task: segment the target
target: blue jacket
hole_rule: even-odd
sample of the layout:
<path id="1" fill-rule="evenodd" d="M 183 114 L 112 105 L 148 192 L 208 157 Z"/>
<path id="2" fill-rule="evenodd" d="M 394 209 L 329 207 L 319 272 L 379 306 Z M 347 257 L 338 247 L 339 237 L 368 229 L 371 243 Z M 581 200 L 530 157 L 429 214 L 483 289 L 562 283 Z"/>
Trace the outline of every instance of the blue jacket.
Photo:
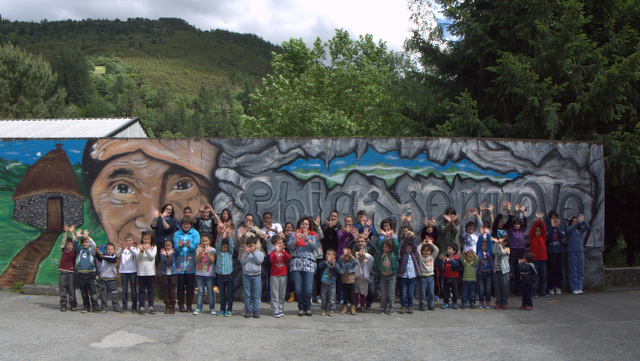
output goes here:
<path id="1" fill-rule="evenodd" d="M 417 248 L 415 242 L 415 238 L 413 237 L 403 239 L 402 247 L 400 247 L 400 255 L 398 269 L 398 275 L 403 275 L 406 271 L 407 266 L 409 257 L 412 259 L 415 270 L 415 276 L 418 277 L 420 273 L 419 270 L 419 264 L 417 260 Z M 412 253 L 407 255 L 406 250 L 406 246 L 411 244 L 412 248 Z"/>
<path id="2" fill-rule="evenodd" d="M 567 252 L 572 253 L 584 253 L 584 240 L 583 233 L 590 229 L 589 223 L 585 221 L 581 223 L 577 222 L 566 229 L 567 239 Z"/>
<path id="3" fill-rule="evenodd" d="M 168 274 L 173 275 L 177 274 L 177 268 L 176 263 L 178 255 L 175 249 L 170 258 L 165 256 L 161 254 L 161 273 L 162 275 L 166 275 Z M 170 273 L 167 272 L 168 269 Z"/>
<path id="4" fill-rule="evenodd" d="M 341 258 L 338 258 L 336 261 L 337 272 L 341 274 L 344 274 L 346 270 L 347 272 L 355 274 L 355 269 L 359 262 L 355 259 L 350 260 L 352 261 L 346 262 Z"/>
<path id="5" fill-rule="evenodd" d="M 563 247 L 562 240 L 566 235 L 564 226 L 556 227 L 552 227 L 548 224 L 547 229 L 546 243 L 547 249 L 547 254 L 559 254 L 563 253 Z"/>
<path id="6" fill-rule="evenodd" d="M 195 255 L 197 246 L 200 242 L 200 234 L 193 228 L 186 233 L 181 229 L 175 232 L 173 238 L 174 248 L 178 254 L 176 262 L 177 272 L 179 274 L 194 274 L 196 265 L 195 260 Z M 179 246 L 180 241 L 184 242 L 189 241 L 189 246 L 183 243 L 183 246 Z"/>
<path id="7" fill-rule="evenodd" d="M 337 265 L 332 266 L 324 260 L 319 265 L 319 270 L 321 277 L 321 282 L 335 284 L 337 280 Z M 323 277 L 325 270 L 327 270 L 327 278 Z"/>
<path id="8" fill-rule="evenodd" d="M 83 248 L 78 240 L 74 240 L 74 249 L 77 255 L 76 258 L 76 271 L 82 273 L 88 273 L 96 271 L 95 262 L 95 256 L 97 248 L 95 242 L 89 237 L 89 248 Z"/>

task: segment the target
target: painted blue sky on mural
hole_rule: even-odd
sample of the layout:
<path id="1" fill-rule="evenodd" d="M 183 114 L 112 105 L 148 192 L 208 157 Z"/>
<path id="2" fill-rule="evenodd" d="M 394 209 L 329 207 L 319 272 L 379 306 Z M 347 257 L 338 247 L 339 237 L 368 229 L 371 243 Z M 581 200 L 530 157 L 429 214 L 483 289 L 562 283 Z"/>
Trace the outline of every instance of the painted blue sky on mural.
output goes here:
<path id="1" fill-rule="evenodd" d="M 329 187 L 343 183 L 349 172 L 356 171 L 367 176 L 373 176 L 383 179 L 390 187 L 403 173 L 411 176 L 422 175 L 426 177 L 430 175 L 439 178 L 445 178 L 450 185 L 456 176 L 463 178 L 471 178 L 477 180 L 486 179 L 500 184 L 517 179 L 523 175 L 516 172 L 511 172 L 503 174 L 491 169 L 484 169 L 465 158 L 457 162 L 448 161 L 444 164 L 439 164 L 428 159 L 427 154 L 421 154 L 413 159 L 401 158 L 397 150 L 385 153 L 380 153 L 369 147 L 359 160 L 355 153 L 336 158 L 330 161 L 328 167 L 322 159 L 298 159 L 292 163 L 280 168 L 279 171 L 286 171 L 300 179 L 305 180 L 315 176 L 323 178 Z"/>
<path id="2" fill-rule="evenodd" d="M 31 165 L 51 150 L 56 149 L 56 144 L 63 144 L 62 148 L 66 153 L 69 158 L 72 165 L 81 164 L 82 156 L 82 151 L 86 143 L 86 139 L 67 139 L 65 140 L 32 140 L 28 141 L 20 140 L 13 140 L 9 142 L 0 142 L 0 158 L 8 161 L 15 160 L 21 163 Z"/>

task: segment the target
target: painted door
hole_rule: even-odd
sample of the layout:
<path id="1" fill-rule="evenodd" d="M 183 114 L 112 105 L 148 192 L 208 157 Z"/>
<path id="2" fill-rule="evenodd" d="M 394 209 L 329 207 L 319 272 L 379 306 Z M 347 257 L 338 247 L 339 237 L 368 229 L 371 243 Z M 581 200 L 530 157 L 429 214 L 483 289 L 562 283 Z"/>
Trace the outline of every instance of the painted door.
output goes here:
<path id="1" fill-rule="evenodd" d="M 56 231 L 63 231 L 62 202 L 62 198 L 57 197 L 48 199 L 47 216 L 47 230 Z"/>

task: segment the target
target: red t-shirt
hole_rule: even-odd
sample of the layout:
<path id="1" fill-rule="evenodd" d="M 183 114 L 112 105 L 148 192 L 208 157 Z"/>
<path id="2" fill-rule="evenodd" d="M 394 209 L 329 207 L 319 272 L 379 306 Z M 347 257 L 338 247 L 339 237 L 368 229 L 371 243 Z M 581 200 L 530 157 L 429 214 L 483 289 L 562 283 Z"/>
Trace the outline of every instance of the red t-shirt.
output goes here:
<path id="1" fill-rule="evenodd" d="M 271 276 L 280 276 L 287 275 L 287 264 L 286 262 L 290 260 L 291 256 L 285 251 L 281 252 L 274 251 L 270 254 L 271 270 Z"/>

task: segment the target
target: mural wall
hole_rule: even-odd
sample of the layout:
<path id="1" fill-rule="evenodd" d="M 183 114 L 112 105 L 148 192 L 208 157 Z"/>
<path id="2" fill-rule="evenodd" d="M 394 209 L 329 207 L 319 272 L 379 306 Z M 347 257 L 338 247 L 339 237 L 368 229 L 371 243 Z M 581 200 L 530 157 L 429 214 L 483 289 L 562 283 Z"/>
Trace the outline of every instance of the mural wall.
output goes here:
<path id="1" fill-rule="evenodd" d="M 328 139 L 120 139 L 0 141 L 0 212 L 1 241 L 0 246 L 0 286 L 7 287 L 21 274 L 16 269 L 31 273 L 31 283 L 56 284 L 58 272 L 60 225 L 71 223 L 91 230 L 97 242 L 118 241 L 128 232 L 138 235 L 149 226 L 154 210 L 167 202 L 174 204 L 176 211 L 188 206 L 197 210 L 202 203 L 211 203 L 216 213 L 228 207 L 238 223 L 247 212 L 259 216 L 269 210 L 277 222 L 295 221 L 303 215 L 327 217 L 334 208 L 343 216 L 364 209 L 376 225 L 387 216 L 399 220 L 401 213 L 413 214 L 415 231 L 419 231 L 422 217 L 441 217 L 446 208 L 452 206 L 459 214 L 481 202 L 497 205 L 504 201 L 526 205 L 528 217 L 533 218 L 535 213 L 556 210 L 565 221 L 582 212 L 592 226 L 587 236 L 587 285 L 602 285 L 602 250 L 604 243 L 604 168 L 602 144 L 589 143 L 471 139 L 380 138 L 371 139 L 332 138 Z M 26 249 L 40 238 L 38 257 L 17 257 Z"/>

